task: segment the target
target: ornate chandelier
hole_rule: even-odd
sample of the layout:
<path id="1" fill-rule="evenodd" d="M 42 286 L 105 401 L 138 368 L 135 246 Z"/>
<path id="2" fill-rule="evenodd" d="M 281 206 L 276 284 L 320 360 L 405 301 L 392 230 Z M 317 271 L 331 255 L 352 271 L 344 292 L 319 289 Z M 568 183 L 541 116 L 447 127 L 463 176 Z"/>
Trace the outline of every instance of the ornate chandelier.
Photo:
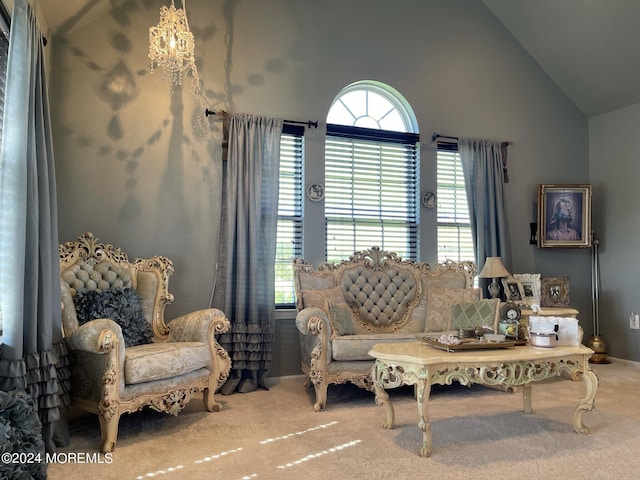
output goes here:
<path id="1" fill-rule="evenodd" d="M 172 94 L 175 86 L 182 85 L 184 76 L 191 73 L 192 79 L 192 94 L 197 94 L 201 87 L 194 56 L 195 44 L 193 35 L 189 29 L 186 13 L 185 1 L 182 0 L 183 9 L 176 9 L 173 0 L 170 7 L 162 6 L 160 10 L 160 21 L 157 26 L 149 28 L 149 57 L 151 61 L 150 66 L 151 73 L 155 72 L 153 67 L 162 67 L 163 71 L 162 77 L 169 85 Z"/>

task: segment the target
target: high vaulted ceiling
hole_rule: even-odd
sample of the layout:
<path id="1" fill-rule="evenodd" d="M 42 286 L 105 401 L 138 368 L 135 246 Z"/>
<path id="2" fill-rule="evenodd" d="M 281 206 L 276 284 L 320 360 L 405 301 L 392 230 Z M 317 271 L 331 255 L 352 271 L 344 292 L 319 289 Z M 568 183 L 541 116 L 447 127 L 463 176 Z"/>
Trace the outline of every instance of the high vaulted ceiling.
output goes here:
<path id="1" fill-rule="evenodd" d="M 640 0 L 481 0 L 485 4 L 583 113 L 587 117 L 595 116 L 640 102 Z M 40 0 L 36 3 L 43 13 L 52 34 L 70 30 L 107 13 L 111 2 L 107 0 Z"/>
<path id="2" fill-rule="evenodd" d="M 636 0 L 483 0 L 488 7 L 555 82 L 587 117 L 592 117 L 640 102 L 640 1 Z"/>

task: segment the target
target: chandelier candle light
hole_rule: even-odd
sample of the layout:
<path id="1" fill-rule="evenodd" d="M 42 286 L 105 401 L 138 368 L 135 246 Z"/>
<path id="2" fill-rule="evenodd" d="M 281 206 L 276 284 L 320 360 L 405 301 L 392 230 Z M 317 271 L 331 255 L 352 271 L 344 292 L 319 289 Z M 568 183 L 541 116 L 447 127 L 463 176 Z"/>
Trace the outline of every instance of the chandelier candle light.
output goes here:
<path id="1" fill-rule="evenodd" d="M 487 257 L 483 267 L 479 275 L 480 278 L 491 278 L 492 281 L 488 288 L 491 298 L 498 298 L 500 294 L 500 286 L 496 279 L 506 277 L 510 275 L 503 264 L 500 257 Z"/>
<path id="2" fill-rule="evenodd" d="M 195 96 L 200 91 L 200 82 L 194 56 L 195 44 L 193 35 L 189 29 L 186 13 L 185 1 L 182 0 L 183 9 L 176 9 L 173 0 L 170 7 L 162 6 L 160 10 L 160 21 L 157 26 L 149 28 L 149 57 L 151 61 L 150 66 L 151 74 L 155 67 L 162 67 L 163 71 L 162 77 L 169 84 L 171 94 L 175 87 L 183 84 L 183 77 L 190 73 L 192 77 L 192 92 Z"/>

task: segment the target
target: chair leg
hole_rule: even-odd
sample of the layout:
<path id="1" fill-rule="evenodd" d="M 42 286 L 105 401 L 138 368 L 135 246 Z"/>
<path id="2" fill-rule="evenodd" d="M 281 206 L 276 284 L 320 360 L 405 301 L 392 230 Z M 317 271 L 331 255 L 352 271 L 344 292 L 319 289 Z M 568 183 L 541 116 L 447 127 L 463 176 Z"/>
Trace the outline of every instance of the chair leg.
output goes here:
<path id="1" fill-rule="evenodd" d="M 211 388 L 205 388 L 203 391 L 203 402 L 206 410 L 210 412 L 217 412 L 223 410 L 223 405 L 220 403 L 215 401 L 215 393 L 214 395 L 215 390 Z"/>
<path id="2" fill-rule="evenodd" d="M 116 412 L 107 417 L 102 413 L 98 414 L 101 430 L 101 440 L 102 438 L 101 451 L 104 453 L 109 453 L 114 451 L 118 432 L 120 413 L 117 409 Z"/>
<path id="3" fill-rule="evenodd" d="M 316 397 L 316 401 L 314 405 L 314 411 L 318 412 L 323 410 L 326 405 L 328 388 L 328 384 L 327 380 L 323 378 L 319 383 L 313 382 Z"/>

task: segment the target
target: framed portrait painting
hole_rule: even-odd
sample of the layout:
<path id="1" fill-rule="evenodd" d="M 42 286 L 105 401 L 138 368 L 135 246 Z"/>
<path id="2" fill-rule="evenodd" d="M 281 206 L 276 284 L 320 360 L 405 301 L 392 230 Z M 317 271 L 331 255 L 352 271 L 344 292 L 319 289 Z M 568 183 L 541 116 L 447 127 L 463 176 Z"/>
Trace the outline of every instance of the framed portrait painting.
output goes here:
<path id="1" fill-rule="evenodd" d="M 592 192 L 591 185 L 581 184 L 539 184 L 538 189 L 538 248 L 591 248 L 591 200 Z"/>

